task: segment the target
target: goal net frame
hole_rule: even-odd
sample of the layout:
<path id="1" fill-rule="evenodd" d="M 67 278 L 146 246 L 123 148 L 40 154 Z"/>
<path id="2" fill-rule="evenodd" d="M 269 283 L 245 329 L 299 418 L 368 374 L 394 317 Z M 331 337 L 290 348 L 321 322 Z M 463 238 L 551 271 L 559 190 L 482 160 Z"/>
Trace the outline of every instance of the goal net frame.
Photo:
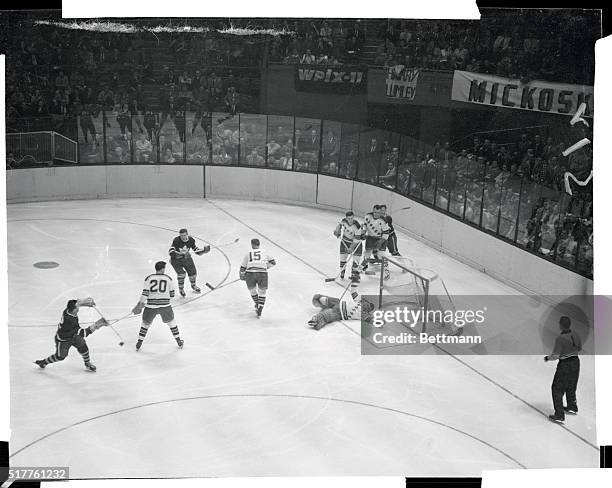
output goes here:
<path id="1" fill-rule="evenodd" d="M 423 310 L 423 318 L 421 330 L 424 333 L 428 331 L 428 312 L 431 306 L 431 296 L 432 284 L 439 283 L 443 286 L 437 296 L 443 296 L 454 312 L 455 306 L 444 281 L 438 273 L 433 270 L 416 266 L 410 258 L 399 258 L 406 259 L 409 263 L 401 263 L 396 256 L 382 255 L 379 275 L 378 308 L 381 309 L 385 306 L 394 305 L 404 305 L 418 307 Z M 399 279 L 400 283 L 391 285 L 391 279 L 398 271 L 406 280 Z"/>
<path id="2" fill-rule="evenodd" d="M 36 164 L 48 164 L 57 161 L 74 164 L 78 164 L 78 143 L 67 137 L 54 131 L 35 131 L 33 132 L 25 132 L 9 133 L 5 134 L 6 148 L 7 156 L 11 151 L 16 162 L 30 161 Z"/>

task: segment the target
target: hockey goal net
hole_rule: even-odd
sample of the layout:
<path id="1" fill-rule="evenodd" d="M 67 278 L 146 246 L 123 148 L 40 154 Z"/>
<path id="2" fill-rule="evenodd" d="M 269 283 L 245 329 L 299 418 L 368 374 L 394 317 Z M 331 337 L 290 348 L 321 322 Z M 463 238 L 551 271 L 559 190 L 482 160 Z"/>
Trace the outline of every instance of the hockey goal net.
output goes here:
<path id="1" fill-rule="evenodd" d="M 442 277 L 436 271 L 426 268 L 416 266 L 411 259 L 399 256 L 384 256 L 380 267 L 379 284 L 379 310 L 400 307 L 422 310 L 421 332 L 432 333 L 437 333 L 441 332 L 453 335 L 459 332 L 454 326 L 450 326 L 442 321 L 440 311 L 447 310 L 455 311 L 455 306 Z"/>

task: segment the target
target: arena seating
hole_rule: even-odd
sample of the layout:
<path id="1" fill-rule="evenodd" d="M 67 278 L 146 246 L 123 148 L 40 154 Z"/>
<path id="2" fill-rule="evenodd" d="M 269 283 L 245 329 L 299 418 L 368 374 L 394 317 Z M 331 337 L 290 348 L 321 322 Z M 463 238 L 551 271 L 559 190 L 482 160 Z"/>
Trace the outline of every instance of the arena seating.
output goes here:
<path id="1" fill-rule="evenodd" d="M 592 153 L 587 149 L 562 159 L 568 136 L 556 130 L 527 129 L 513 132 L 489 131 L 451 144 L 442 141 L 430 147 L 416 146 L 413 150 L 389 139 L 385 142 L 369 128 L 356 126 L 362 140 L 379 139 L 380 154 L 370 174 L 363 163 L 355 175 L 356 159 L 366 151 L 349 140 L 352 131 L 333 121 L 294 120 L 290 117 L 254 115 L 232 118 L 234 112 L 258 114 L 261 70 L 273 62 L 333 65 L 344 63 L 394 68 L 461 69 L 526 79 L 539 78 L 570 83 L 592 84 L 594 72 L 593 42 L 600 36 L 591 23 L 569 12 L 499 11 L 493 17 L 485 8 L 481 22 L 390 20 L 278 19 L 231 22 L 231 26 L 275 29 L 284 35 L 238 36 L 218 31 L 230 27 L 229 20 L 207 20 L 208 33 L 142 33 L 136 34 L 87 32 L 44 25 L 23 29 L 34 21 L 31 13 L 3 18 L 2 51 L 7 53 L 6 112 L 7 132 L 55 131 L 79 142 L 81 163 L 135 163 L 241 164 L 326 173 L 365 181 L 404 193 L 585 274 L 592 274 L 592 195 L 590 186 L 564 200 L 563 173 L 568 170 L 582 180 L 592 171 Z M 328 159 L 324 141 L 320 156 L 314 141 L 336 123 L 335 144 L 343 144 L 342 160 Z M 40 13 L 38 18 L 60 20 L 59 14 Z M 7 167 L 16 167 L 18 161 L 9 157 Z M 561 32 L 561 36 L 546 36 L 549 31 Z"/>

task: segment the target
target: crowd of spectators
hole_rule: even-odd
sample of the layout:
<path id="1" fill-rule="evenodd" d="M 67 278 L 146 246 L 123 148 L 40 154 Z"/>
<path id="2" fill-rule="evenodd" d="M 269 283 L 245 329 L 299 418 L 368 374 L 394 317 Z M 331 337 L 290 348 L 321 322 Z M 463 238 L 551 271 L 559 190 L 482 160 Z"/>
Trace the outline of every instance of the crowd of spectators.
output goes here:
<path id="1" fill-rule="evenodd" d="M 507 9 L 482 9 L 481 21 L 403 20 L 395 19 L 350 21 L 332 19 L 273 22 L 274 27 L 291 33 L 271 39 L 268 55 L 270 61 L 297 64 L 337 65 L 366 63 L 372 66 L 391 68 L 396 72 L 413 68 L 449 70 L 457 69 L 492 74 L 526 80 L 538 78 L 569 83 L 592 84 L 594 75 L 594 42 L 601 36 L 600 21 L 596 11 L 536 9 L 527 10 Z"/>
<path id="2" fill-rule="evenodd" d="M 594 42 L 601 36 L 600 21 L 596 11 L 561 10 L 521 10 L 483 9 L 481 21 L 427 21 L 385 20 L 369 27 L 376 30 L 378 40 L 373 65 L 382 66 L 400 71 L 404 68 L 414 68 L 452 70 L 456 69 L 493 74 L 519 79 L 532 79 L 536 78 L 562 82 L 592 84 L 594 75 Z"/>
<path id="3" fill-rule="evenodd" d="M 522 133 L 516 141 L 497 144 L 493 137 L 475 138 L 467 145 L 453 149 L 448 142 L 428 147 L 418 144 L 413 147 L 403 147 L 401 154 L 397 143 L 385 138 L 373 138 L 359 151 L 359 167 L 357 177 L 364 181 L 385 186 L 424 201 L 540 254 L 589 275 L 592 271 L 593 250 L 592 245 L 592 185 L 581 187 L 574 185 L 571 195 L 566 192 L 564 174 L 568 170 L 580 181 L 586 180 L 592 169 L 592 151 L 588 148 L 575 152 L 566 158 L 561 155 L 567 143 L 537 134 Z M 350 163 L 338 162 L 344 170 L 351 171 Z M 331 169 L 335 175 L 335 166 L 330 168 L 329 163 L 322 170 Z"/>
<path id="4" fill-rule="evenodd" d="M 315 21 L 304 20 L 300 21 L 286 22 L 278 27 L 291 34 L 276 37 L 271 40 L 268 57 L 270 61 L 291 64 L 337 65 L 345 63 L 352 64 L 360 61 L 366 37 L 364 28 L 360 20 L 353 21 L 341 20 L 321 20 Z"/>
<path id="5" fill-rule="evenodd" d="M 372 63 L 400 74 L 404 68 L 461 69 L 527 79 L 535 77 L 574 83 L 591 83 L 594 70 L 593 43 L 598 36 L 597 23 L 586 14 L 560 11 L 499 11 L 494 15 L 485 10 L 481 22 L 441 21 L 349 21 L 331 20 L 269 21 L 267 26 L 282 29 L 291 34 L 262 38 L 201 34 L 158 34 L 154 47 L 141 47 L 142 37 L 127 34 L 87 32 L 14 23 L 2 43 L 7 56 L 7 131 L 55 130 L 80 142 L 82 162 L 191 162 L 221 164 L 242 164 L 327 173 L 380 184 L 425 201 L 533 250 L 588 273 L 592 262 L 592 197 L 590 187 L 580 188 L 570 197 L 564 191 L 564 172 L 569 171 L 583 181 L 592 168 L 592 155 L 588 147 L 565 158 L 560 155 L 568 144 L 547 135 L 525 133 L 513 141 L 496 141 L 493 134 L 453 148 L 448 143 L 410 148 L 380 137 L 350 137 L 327 124 L 321 135 L 320 122 L 297 125 L 266 123 L 244 119 L 238 127 L 238 113 L 256 113 L 259 77 L 252 74 L 264 60 L 300 64 L 332 65 L 365 61 L 366 40 L 379 43 Z"/>
<path id="6" fill-rule="evenodd" d="M 103 110 L 115 116 L 127 106 L 130 114 L 143 114 L 147 108 L 160 112 L 166 111 L 170 106 L 191 103 L 192 109 L 239 111 L 241 103 L 246 108 L 256 107 L 259 90 L 259 75 L 258 66 L 263 48 L 263 43 L 214 33 L 184 34 L 158 33 L 153 39 L 152 34 L 129 34 L 109 32 L 91 32 L 34 24 L 32 19 L 15 20 L 11 18 L 6 26 L 8 33 L 3 40 L 3 51 L 7 53 L 6 97 L 7 129 L 13 132 L 43 130 L 56 130 L 72 137 L 76 136 L 75 116 L 88 115 L 95 116 Z M 156 39 L 152 45 L 142 44 L 147 40 Z M 168 60 L 164 69 L 160 66 L 161 60 Z"/>

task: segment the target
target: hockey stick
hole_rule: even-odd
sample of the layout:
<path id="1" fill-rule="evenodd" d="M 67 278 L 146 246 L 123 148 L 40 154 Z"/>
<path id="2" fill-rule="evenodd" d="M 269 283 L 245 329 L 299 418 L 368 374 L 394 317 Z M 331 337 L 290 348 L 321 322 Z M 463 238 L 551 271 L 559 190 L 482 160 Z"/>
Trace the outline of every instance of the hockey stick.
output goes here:
<path id="1" fill-rule="evenodd" d="M 117 319 L 115 319 L 111 322 L 114 324 L 115 324 L 120 321 L 125 319 L 133 315 L 132 311 L 131 313 L 130 311 L 129 313 Z"/>
<path id="2" fill-rule="evenodd" d="M 353 283 L 352 279 L 345 287 L 343 292 L 339 299 L 339 302 L 341 302 L 344 296 L 348 290 L 353 284 Z"/>
<path id="3" fill-rule="evenodd" d="M 233 239 L 235 240 L 212 246 L 210 246 L 210 250 L 215 249 L 216 249 L 234 244 L 238 242 L 239 242 L 240 238 Z M 204 254 L 203 250 L 199 250 L 201 251 L 193 251 L 196 255 L 200 256 Z"/>
<path id="4" fill-rule="evenodd" d="M 364 241 L 360 241 L 353 251 L 350 254 L 347 258 L 347 260 L 336 276 L 332 278 L 325 278 L 325 282 L 332 282 L 336 280 L 345 270 L 350 260 L 353 259 L 354 254 L 359 247 L 362 246 L 363 242 Z"/>
<path id="5" fill-rule="evenodd" d="M 121 342 L 120 341 L 119 346 L 124 346 L 124 340 L 122 337 L 115 329 L 105 318 L 98 308 L 94 306 L 93 308 L 97 311 L 101 318 L 102 318 L 107 321 L 108 325 L 119 338 Z M 132 313 L 130 311 L 130 314 L 115 321 L 115 323 L 124 318 L 128 317 Z"/>
<path id="6" fill-rule="evenodd" d="M 207 282 L 205 284 L 210 290 L 210 291 L 205 293 L 202 295 L 200 296 L 203 296 L 211 292 L 212 291 L 223 288 L 228 285 L 235 283 L 236 281 L 240 281 L 240 278 L 237 278 L 233 280 L 222 285 L 218 287 L 214 287 L 214 286 Z"/>
<path id="7" fill-rule="evenodd" d="M 211 245 L 211 249 L 213 249 L 223 247 L 234 244 L 238 242 L 239 242 L 240 238 L 239 237 L 231 241 L 224 243 L 212 246 Z"/>
<path id="8" fill-rule="evenodd" d="M 404 207 L 397 210 L 398 211 L 407 210 L 413 208 L 410 206 L 406 206 L 408 207 Z"/>

